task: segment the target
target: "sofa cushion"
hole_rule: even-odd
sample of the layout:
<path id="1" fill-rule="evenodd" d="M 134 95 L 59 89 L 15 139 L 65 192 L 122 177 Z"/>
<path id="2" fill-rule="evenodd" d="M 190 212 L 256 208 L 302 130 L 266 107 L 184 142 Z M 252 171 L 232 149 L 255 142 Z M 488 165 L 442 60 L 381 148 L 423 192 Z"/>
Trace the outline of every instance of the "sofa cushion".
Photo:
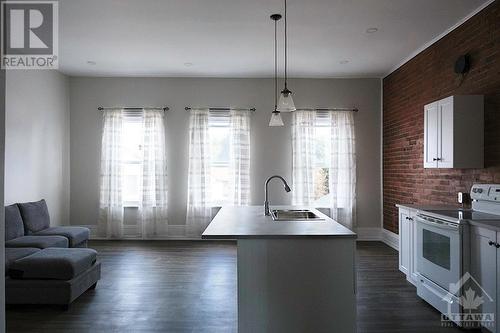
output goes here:
<path id="1" fill-rule="evenodd" d="M 48 209 L 46 203 L 44 199 L 41 200 L 36 202 L 20 203 L 18 204 L 19 208 L 23 221 L 25 229 L 26 234 L 29 235 L 38 232 L 50 227 L 50 219 Z"/>
<path id="2" fill-rule="evenodd" d="M 46 235 L 44 236 L 52 235 L 56 235 L 63 236 L 69 239 L 69 246 L 74 247 L 79 244 L 88 240 L 90 236 L 90 230 L 84 227 L 62 226 L 57 227 L 51 227 L 38 232 L 34 235 Z"/>
<path id="3" fill-rule="evenodd" d="M 5 248 L 5 272 L 7 273 L 10 266 L 13 262 L 17 260 L 32 254 L 41 250 L 37 248 Z"/>
<path id="4" fill-rule="evenodd" d="M 18 206 L 14 204 L 5 207 L 5 239 L 6 241 L 23 236 L 24 236 L 24 227 L 23 222 Z"/>
<path id="5" fill-rule="evenodd" d="M 52 247 L 63 248 L 67 248 L 69 243 L 67 238 L 62 236 L 25 236 L 14 239 L 5 242 L 5 247 L 14 248 L 25 247 L 29 247 L 43 249 Z"/>
<path id="6" fill-rule="evenodd" d="M 9 270 L 9 274 L 12 278 L 19 279 L 47 279 L 70 280 L 87 270 L 96 263 L 97 257 L 97 252 L 92 249 L 71 248 L 67 249 L 48 248 L 37 252 L 33 254 L 18 260 L 12 263 Z"/>

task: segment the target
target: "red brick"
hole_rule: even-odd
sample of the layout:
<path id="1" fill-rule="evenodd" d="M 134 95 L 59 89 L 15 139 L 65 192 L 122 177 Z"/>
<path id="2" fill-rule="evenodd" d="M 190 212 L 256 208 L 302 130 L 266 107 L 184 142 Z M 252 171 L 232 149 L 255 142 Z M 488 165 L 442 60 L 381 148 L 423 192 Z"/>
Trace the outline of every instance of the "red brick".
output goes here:
<path id="1" fill-rule="evenodd" d="M 406 63 L 383 80 L 383 196 L 384 228 L 398 233 L 398 215 L 395 203 L 456 204 L 456 192 L 469 190 L 471 185 L 476 182 L 491 182 L 500 183 L 500 1 L 497 0 L 479 13 Z M 485 94 L 485 168 L 480 170 L 440 169 L 423 169 L 423 109 L 424 105 L 453 94 Z M 454 73 L 453 66 L 458 56 L 465 53 L 471 54 L 471 70 L 463 79 Z"/>

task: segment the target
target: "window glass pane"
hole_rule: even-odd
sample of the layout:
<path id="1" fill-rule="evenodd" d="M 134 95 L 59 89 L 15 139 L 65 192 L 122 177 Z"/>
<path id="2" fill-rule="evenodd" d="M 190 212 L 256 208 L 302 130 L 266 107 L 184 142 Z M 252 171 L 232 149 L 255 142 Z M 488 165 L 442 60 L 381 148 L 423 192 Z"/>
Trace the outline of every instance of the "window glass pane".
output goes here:
<path id="1" fill-rule="evenodd" d="M 323 198 L 329 194 L 329 176 L 331 153 L 331 129 L 328 118 L 317 118 L 314 130 L 314 158 L 313 163 L 314 169 L 313 173 L 314 199 L 317 200 Z"/>
<path id="2" fill-rule="evenodd" d="M 323 167 L 330 167 L 330 157 L 331 151 L 330 146 L 331 130 L 329 126 L 315 126 L 315 145 L 314 143 L 315 150 L 315 158 L 314 162 L 316 166 Z"/>
<path id="3" fill-rule="evenodd" d="M 210 160 L 211 186 L 210 191 L 214 205 L 226 205 L 232 202 L 229 189 L 231 185 L 230 162 L 230 136 L 229 117 L 211 117 L 209 121 L 210 153 Z"/>
<path id="4" fill-rule="evenodd" d="M 142 169 L 142 164 L 143 154 L 142 147 L 143 133 L 142 120 L 137 118 L 126 118 L 123 125 L 122 148 L 122 199 L 127 204 L 137 204 L 141 201 L 142 195 L 141 191 Z"/>
<path id="5" fill-rule="evenodd" d="M 141 161 L 142 159 L 142 123 L 134 120 L 135 121 L 125 121 L 123 125 L 123 155 L 122 157 L 124 161 Z"/>
<path id="6" fill-rule="evenodd" d="M 231 191 L 229 190 L 231 183 L 229 166 L 213 165 L 211 167 L 211 191 L 212 199 L 215 205 L 229 205 L 232 201 L 230 195 Z"/>
<path id="7" fill-rule="evenodd" d="M 122 185 L 122 191 L 123 201 L 128 202 L 139 202 L 141 197 L 140 193 L 141 169 L 141 164 L 124 163 L 122 169 L 123 174 Z"/>
<path id="8" fill-rule="evenodd" d="M 211 162 L 213 164 L 229 164 L 229 126 L 224 127 L 218 126 L 216 127 L 209 127 L 210 144 Z"/>
<path id="9" fill-rule="evenodd" d="M 314 168 L 313 178 L 314 190 L 314 199 L 317 200 L 329 194 L 329 168 L 315 167 L 317 168 Z"/>

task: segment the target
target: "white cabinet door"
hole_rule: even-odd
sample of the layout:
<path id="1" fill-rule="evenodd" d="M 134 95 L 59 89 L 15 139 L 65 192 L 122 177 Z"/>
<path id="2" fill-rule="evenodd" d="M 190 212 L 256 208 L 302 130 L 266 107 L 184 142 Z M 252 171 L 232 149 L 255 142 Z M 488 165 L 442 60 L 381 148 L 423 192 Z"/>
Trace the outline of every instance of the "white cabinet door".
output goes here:
<path id="1" fill-rule="evenodd" d="M 473 226 L 471 229 L 470 247 L 471 247 L 470 256 L 470 273 L 480 286 L 474 286 L 474 291 L 477 296 L 482 296 L 483 302 L 481 306 L 481 312 L 485 314 L 496 314 L 497 282 L 497 269 L 498 265 L 497 261 L 496 232 L 486 229 Z M 490 331 L 495 332 L 495 327 L 487 327 Z"/>
<path id="2" fill-rule="evenodd" d="M 410 231 L 409 215 L 407 210 L 400 209 L 399 214 L 399 267 L 400 271 L 407 275 L 409 274 L 410 270 L 409 271 L 410 261 L 410 252 L 411 246 L 410 239 L 410 235 L 411 229 Z"/>
<path id="3" fill-rule="evenodd" d="M 432 103 L 425 105 L 424 110 L 424 168 L 482 168 L 484 165 L 483 161 L 484 153 L 484 97 L 480 95 L 454 95 Z"/>
<path id="4" fill-rule="evenodd" d="M 410 242 L 409 249 L 409 273 L 407 277 L 408 281 L 415 285 L 417 284 L 417 279 L 418 279 L 416 267 L 416 256 L 417 252 L 416 250 L 417 246 L 416 239 L 417 234 L 416 227 L 416 211 L 409 210 L 409 217 L 408 221 L 410 234 L 409 235 L 409 244 Z"/>
<path id="5" fill-rule="evenodd" d="M 433 103 L 429 104 L 424 107 L 424 168 L 434 168 L 438 167 L 438 160 L 437 162 L 438 154 L 438 118 L 439 113 L 438 106 L 438 101 Z"/>
<path id="6" fill-rule="evenodd" d="M 438 102 L 438 155 L 437 153 L 438 161 L 438 168 L 452 168 L 454 159 L 454 120 L 453 97 L 448 97 Z"/>

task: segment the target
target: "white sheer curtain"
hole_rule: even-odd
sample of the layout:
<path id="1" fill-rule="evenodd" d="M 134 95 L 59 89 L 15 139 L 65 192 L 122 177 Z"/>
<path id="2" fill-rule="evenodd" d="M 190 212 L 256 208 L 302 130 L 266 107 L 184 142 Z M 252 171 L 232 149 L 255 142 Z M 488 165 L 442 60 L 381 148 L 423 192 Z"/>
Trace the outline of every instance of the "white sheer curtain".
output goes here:
<path id="1" fill-rule="evenodd" d="M 250 111 L 236 110 L 230 110 L 230 167 L 232 175 L 232 186 L 231 186 L 233 205 L 249 205 L 250 201 L 250 119 Z"/>
<path id="2" fill-rule="evenodd" d="M 142 202 L 140 203 L 139 212 L 142 229 L 142 238 L 148 238 L 164 235 L 167 233 L 167 171 L 166 158 L 165 135 L 165 122 L 164 111 L 160 110 L 146 109 L 143 116 L 143 145 Z"/>
<path id="3" fill-rule="evenodd" d="M 108 238 L 121 238 L 123 235 L 123 213 L 122 190 L 122 167 L 121 163 L 122 147 L 122 135 L 123 123 L 122 110 L 106 110 L 103 116 L 103 130 L 101 156 L 99 216 L 99 227 L 101 231 Z"/>
<path id="4" fill-rule="evenodd" d="M 210 198 L 210 161 L 209 120 L 209 109 L 193 109 L 190 111 L 189 130 L 189 156 L 188 179 L 187 215 L 186 224 L 186 235 L 199 237 L 209 223 L 211 218 L 212 204 Z"/>
<path id="5" fill-rule="evenodd" d="M 325 144 L 329 145 L 330 156 L 328 168 L 328 195 L 320 199 L 321 207 L 316 208 L 330 208 L 331 218 L 351 229 L 355 229 L 356 225 L 356 163 L 354 118 L 352 112 L 327 112 L 321 114 L 321 126 L 330 126 L 330 141 Z M 314 186 L 315 152 L 316 131 L 319 121 L 319 113 L 312 111 L 302 111 L 298 110 L 294 112 L 292 126 L 292 153 L 293 166 L 292 170 L 293 186 L 293 205 L 313 205 L 315 200 Z"/>
<path id="6" fill-rule="evenodd" d="M 353 230 L 356 228 L 356 159 L 355 140 L 354 117 L 353 112 L 329 112 L 331 127 L 331 165 L 329 173 L 330 203 L 330 207 L 332 218 L 340 223 Z"/>
<path id="7" fill-rule="evenodd" d="M 313 202 L 314 198 L 313 170 L 314 146 L 314 142 L 316 111 L 304 111 L 298 110 L 293 113 L 292 128 L 292 183 L 293 187 L 292 194 L 292 203 L 295 205 L 307 205 Z"/>

